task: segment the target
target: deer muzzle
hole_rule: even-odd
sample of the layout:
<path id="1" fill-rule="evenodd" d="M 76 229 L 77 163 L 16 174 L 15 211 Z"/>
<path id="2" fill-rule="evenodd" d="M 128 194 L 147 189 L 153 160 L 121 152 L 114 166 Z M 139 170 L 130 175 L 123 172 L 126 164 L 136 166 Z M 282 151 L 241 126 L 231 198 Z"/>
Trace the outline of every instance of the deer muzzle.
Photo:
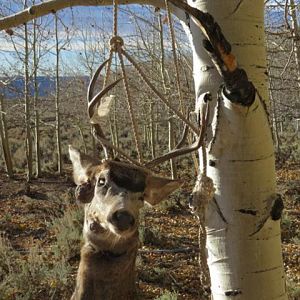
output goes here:
<path id="1" fill-rule="evenodd" d="M 124 231 L 129 230 L 134 227 L 135 221 L 135 219 L 128 211 L 124 210 L 116 210 L 112 215 L 110 221 L 119 231 Z"/>

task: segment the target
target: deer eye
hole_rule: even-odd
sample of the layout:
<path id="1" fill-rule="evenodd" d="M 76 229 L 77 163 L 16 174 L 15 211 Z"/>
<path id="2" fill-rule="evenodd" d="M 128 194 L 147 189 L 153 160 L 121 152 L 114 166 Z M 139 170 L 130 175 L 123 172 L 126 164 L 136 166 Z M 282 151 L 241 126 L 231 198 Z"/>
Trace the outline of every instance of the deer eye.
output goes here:
<path id="1" fill-rule="evenodd" d="M 101 177 L 98 179 L 97 186 L 100 187 L 101 187 L 105 186 L 106 182 L 105 178 Z"/>

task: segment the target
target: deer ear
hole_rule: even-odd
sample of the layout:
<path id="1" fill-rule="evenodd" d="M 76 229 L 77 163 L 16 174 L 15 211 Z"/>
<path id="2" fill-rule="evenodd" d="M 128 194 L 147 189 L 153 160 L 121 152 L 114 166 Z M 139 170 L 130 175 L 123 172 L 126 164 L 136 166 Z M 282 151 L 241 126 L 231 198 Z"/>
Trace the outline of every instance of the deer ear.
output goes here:
<path id="1" fill-rule="evenodd" d="M 146 186 L 144 194 L 144 200 L 150 204 L 153 205 L 157 204 L 166 198 L 173 192 L 180 187 L 183 183 L 181 180 L 174 180 L 155 176 L 151 175 L 148 175 L 146 179 Z"/>
<path id="2" fill-rule="evenodd" d="M 92 171 L 93 167 L 99 164 L 99 162 L 91 157 L 85 154 L 81 153 L 76 149 L 69 144 L 69 151 L 70 159 L 72 163 L 73 167 L 73 175 L 74 181 L 77 186 L 75 193 L 76 200 L 81 201 L 79 202 L 87 203 L 91 201 L 93 197 L 94 191 L 94 187 L 92 183 L 92 179 L 91 177 L 93 173 Z"/>
<path id="3" fill-rule="evenodd" d="M 76 185 L 80 185 L 89 181 L 91 172 L 91 167 L 98 165 L 100 162 L 87 155 L 82 153 L 71 145 L 69 145 L 69 153 L 70 159 L 72 163 L 73 169 L 73 175 L 74 181 Z"/>

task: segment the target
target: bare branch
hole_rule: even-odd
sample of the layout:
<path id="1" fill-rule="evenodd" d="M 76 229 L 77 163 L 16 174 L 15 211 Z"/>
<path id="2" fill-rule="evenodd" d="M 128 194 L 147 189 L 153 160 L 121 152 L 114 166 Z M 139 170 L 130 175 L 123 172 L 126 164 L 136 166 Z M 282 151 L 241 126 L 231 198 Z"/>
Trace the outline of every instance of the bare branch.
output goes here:
<path id="1" fill-rule="evenodd" d="M 190 153 L 199 149 L 203 144 L 205 138 L 209 117 L 209 103 L 206 103 L 206 108 L 205 112 L 202 113 L 201 122 L 201 129 L 198 137 L 196 141 L 192 144 L 187 147 L 183 148 L 178 148 L 182 143 L 182 141 L 177 145 L 175 149 L 162 156 L 155 159 L 147 163 L 146 162 L 146 167 L 149 168 L 153 167 L 166 161 L 170 159 Z M 185 127 L 184 131 L 182 140 L 183 140 L 185 135 L 186 135 L 186 129 Z"/>
<path id="2" fill-rule="evenodd" d="M 55 12 L 69 7 L 80 6 L 99 6 L 112 5 L 114 1 L 110 0 L 56 0 L 51 0 L 49 1 L 40 3 L 32 6 L 27 9 L 17 13 L 0 19 L 0 30 L 4 30 L 21 25 L 33 19 L 50 14 Z M 117 2 L 120 4 L 147 4 L 152 5 L 156 7 L 160 7 L 164 6 L 164 2 L 159 0 L 121 0 Z"/>

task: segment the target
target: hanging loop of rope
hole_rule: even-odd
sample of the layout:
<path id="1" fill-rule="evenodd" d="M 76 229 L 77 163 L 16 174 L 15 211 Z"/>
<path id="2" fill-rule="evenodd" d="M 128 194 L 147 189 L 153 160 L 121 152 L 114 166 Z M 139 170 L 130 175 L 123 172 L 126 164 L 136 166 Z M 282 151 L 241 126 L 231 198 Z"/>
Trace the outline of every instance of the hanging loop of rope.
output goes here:
<path id="1" fill-rule="evenodd" d="M 133 103 L 129 87 L 129 79 L 125 65 L 125 59 L 129 62 L 151 91 L 171 110 L 176 114 L 179 119 L 185 123 L 185 128 L 190 128 L 195 133 L 197 137 L 196 141 L 187 147 L 185 147 L 178 149 L 176 147 L 168 153 L 148 163 L 153 166 L 170 158 L 186 154 L 196 150 L 200 148 L 205 137 L 206 121 L 201 124 L 201 129 L 199 128 L 184 115 L 180 109 L 172 105 L 170 101 L 156 88 L 139 65 L 133 58 L 124 48 L 124 41 L 118 34 L 118 15 L 118 5 L 117 0 L 114 0 L 114 14 L 113 29 L 114 33 L 109 42 L 110 46 L 109 59 L 103 65 L 107 65 L 104 81 L 104 86 L 99 95 L 97 95 L 96 100 L 90 105 L 93 110 L 98 107 L 102 97 L 111 89 L 110 86 L 115 86 L 118 81 L 123 80 L 124 87 L 128 109 L 130 117 L 135 145 L 139 162 L 135 161 L 135 165 L 144 165 L 142 155 L 140 138 L 138 132 L 138 126 L 133 108 Z M 112 61 L 114 55 L 119 58 L 119 60 L 122 73 L 122 79 L 116 80 L 112 85 L 107 85 L 109 78 Z M 102 144 L 116 151 L 117 148 L 109 142 L 99 130 L 100 133 L 97 136 Z M 123 157 L 127 157 L 123 152 L 118 151 Z M 177 77 L 179 81 L 179 70 L 177 66 Z M 174 57 L 174 62 L 178 61 L 176 54 Z M 173 45 L 175 45 L 174 36 L 173 34 Z M 202 120 L 207 120 L 207 115 L 206 117 Z M 177 50 L 173 47 L 174 52 Z M 180 84 L 176 87 L 180 88 Z M 130 161 L 134 160 L 128 159 Z"/>

